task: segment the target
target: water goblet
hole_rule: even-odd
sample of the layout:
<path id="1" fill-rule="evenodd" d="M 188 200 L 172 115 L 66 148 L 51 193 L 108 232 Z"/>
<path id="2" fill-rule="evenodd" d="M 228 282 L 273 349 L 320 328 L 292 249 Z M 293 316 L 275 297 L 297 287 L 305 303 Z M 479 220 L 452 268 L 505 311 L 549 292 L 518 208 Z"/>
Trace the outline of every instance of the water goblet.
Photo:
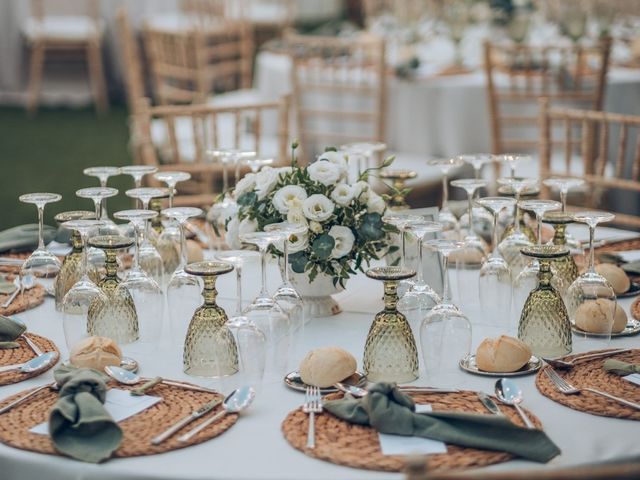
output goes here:
<path id="1" fill-rule="evenodd" d="M 253 174 L 258 173 L 259 170 L 266 166 L 271 166 L 274 162 L 274 158 L 245 158 L 244 161 L 245 164 L 248 165 Z"/>
<path id="2" fill-rule="evenodd" d="M 480 270 L 479 281 L 479 292 L 480 304 L 484 313 L 484 317 L 489 320 L 489 325 L 497 330 L 497 334 L 507 334 L 511 305 L 512 294 L 511 273 L 508 263 L 498 254 L 498 217 L 500 212 L 515 205 L 515 199 L 506 197 L 485 197 L 476 200 L 477 203 L 487 209 L 493 216 L 493 249 L 487 260 L 483 264 Z"/>
<path id="3" fill-rule="evenodd" d="M 107 217 L 103 215 L 104 207 L 105 199 L 115 196 L 120 192 L 117 189 L 109 187 L 88 187 L 76 190 L 76 196 L 83 198 L 90 199 L 94 202 L 95 214 L 97 219 L 103 220 L 103 224 L 100 228 L 100 234 L 108 234 L 119 235 L 120 231 L 116 225 Z M 94 249 L 90 249 L 89 254 L 89 263 L 96 268 L 100 267 L 104 261 L 104 256 L 98 251 Z"/>
<path id="4" fill-rule="evenodd" d="M 43 277 L 48 278 L 53 277 L 59 273 L 62 264 L 56 256 L 49 252 L 44 243 L 43 230 L 43 220 L 44 208 L 46 204 L 61 201 L 62 195 L 51 193 L 32 193 L 20 195 L 19 200 L 24 203 L 28 203 L 36 205 L 38 214 L 38 245 L 36 249 L 25 261 L 22 266 L 20 272 L 21 278 L 28 274 L 38 277 Z"/>
<path id="5" fill-rule="evenodd" d="M 200 283 L 197 276 L 190 275 L 185 270 L 187 263 L 187 252 L 184 225 L 189 218 L 201 215 L 203 211 L 199 208 L 189 207 L 175 207 L 162 210 L 162 215 L 175 221 L 179 224 L 180 240 L 180 262 L 177 268 L 173 273 L 167 285 L 167 299 L 169 310 L 169 321 L 172 338 L 178 343 L 179 350 L 182 350 L 182 343 L 185 337 L 181 336 L 181 332 L 186 331 L 190 316 L 190 312 L 194 311 L 200 301 L 201 292 Z"/>
<path id="6" fill-rule="evenodd" d="M 582 187 L 586 183 L 584 179 L 567 177 L 553 177 L 544 180 L 543 183 L 545 186 L 559 190 L 560 194 L 560 200 L 562 204 L 562 212 L 566 214 L 567 195 L 571 189 Z M 570 248 L 582 251 L 582 246 L 580 242 L 573 238 L 569 233 L 565 233 L 565 241 Z"/>
<path id="7" fill-rule="evenodd" d="M 443 194 L 442 205 L 438 215 L 438 222 L 443 225 L 443 232 L 452 231 L 456 232 L 459 227 L 458 221 L 454 214 L 451 211 L 448 204 L 449 192 L 448 178 L 450 171 L 454 168 L 461 167 L 464 163 L 464 161 L 458 158 L 446 158 L 442 159 L 435 159 L 427 161 L 429 165 L 438 167 L 442 174 L 442 188 Z"/>
<path id="8" fill-rule="evenodd" d="M 64 228 L 70 229 L 77 232 L 80 236 L 82 246 L 81 253 L 81 275 L 79 280 L 67 291 L 62 300 L 60 309 L 63 314 L 63 327 L 66 344 L 69 351 L 80 340 L 89 336 L 87 328 L 87 318 L 90 306 L 95 302 L 107 302 L 106 296 L 103 291 L 90 279 L 88 267 L 88 251 L 87 240 L 90 233 L 102 225 L 102 221 L 93 219 L 77 219 L 68 221 L 63 224 Z"/>
<path id="9" fill-rule="evenodd" d="M 416 223 L 424 221 L 424 217 L 417 215 L 405 213 L 387 213 L 382 217 L 382 221 L 388 224 L 392 225 L 398 229 L 401 240 L 401 245 L 400 266 L 403 270 L 407 268 L 406 241 L 407 231 L 404 227 L 411 222 Z M 406 292 L 410 290 L 414 282 L 409 278 L 405 279 L 399 280 L 397 289 L 399 298 L 402 298 Z M 388 254 L 386 258 L 390 257 Z"/>
<path id="10" fill-rule="evenodd" d="M 235 149 L 214 149 L 206 151 L 209 156 L 219 158 L 223 166 L 223 194 L 227 192 L 229 188 L 228 173 L 228 165 L 231 163 L 234 167 L 234 185 L 237 184 L 240 177 L 240 162 L 256 157 L 256 152 L 254 151 Z"/>
<path id="11" fill-rule="evenodd" d="M 454 384 L 458 370 L 458 362 L 469 354 L 471 346 L 472 328 L 469 319 L 451 301 L 449 297 L 448 266 L 451 253 L 464 248 L 464 242 L 450 239 L 432 239 L 425 242 L 425 247 L 438 251 L 442 258 L 442 267 L 444 274 L 444 284 L 442 300 L 423 319 L 420 326 L 420 342 L 425 374 L 429 383 L 433 385 Z"/>
<path id="12" fill-rule="evenodd" d="M 144 176 L 150 174 L 155 173 L 159 170 L 156 166 L 148 165 L 130 165 L 121 167 L 119 168 L 122 174 L 130 175 L 133 178 L 135 187 L 138 188 L 142 186 L 142 180 Z"/>
<path id="13" fill-rule="evenodd" d="M 494 161 L 494 155 L 483 153 L 485 154 L 468 154 L 458 155 L 457 159 L 461 160 L 463 162 L 471 165 L 474 169 L 475 179 L 481 179 L 482 170 L 483 166 Z"/>
<path id="14" fill-rule="evenodd" d="M 178 183 L 189 180 L 191 176 L 189 173 L 180 171 L 161 171 L 154 174 L 154 179 L 164 182 L 170 190 L 169 199 L 169 208 L 173 208 L 173 198 L 175 194 L 177 182 Z"/>
<path id="15" fill-rule="evenodd" d="M 589 228 L 589 252 L 588 267 L 585 273 L 579 275 L 569 288 L 566 295 L 567 308 L 573 331 L 579 336 L 586 337 L 591 333 L 601 337 L 609 342 L 615 317 L 616 301 L 616 296 L 610 283 L 601 275 L 596 272 L 595 267 L 594 237 L 596 226 L 601 223 L 613 221 L 615 215 L 607 212 L 589 211 L 580 211 L 573 216 L 576 221 L 587 224 Z"/>
<path id="16" fill-rule="evenodd" d="M 568 255 L 555 260 L 551 265 L 552 277 L 551 284 L 560 294 L 565 301 L 568 288 L 575 281 L 578 276 L 578 268 L 572 254 Z M 552 244 L 562 246 L 569 246 L 566 237 L 566 226 L 574 222 L 574 217 L 566 212 L 558 211 L 553 212 L 548 212 L 544 215 L 543 222 L 554 225 L 555 229 Z"/>
<path id="17" fill-rule="evenodd" d="M 107 182 L 109 177 L 120 175 L 122 171 L 117 167 L 102 166 L 100 167 L 92 167 L 86 168 L 82 171 L 85 175 L 95 177 L 99 179 L 100 185 L 102 187 L 107 187 Z M 100 218 L 104 223 L 101 229 L 101 234 L 109 234 L 116 235 L 120 234 L 120 231 L 113 221 L 108 216 L 106 198 L 102 201 L 101 208 L 101 216 Z"/>
<path id="18" fill-rule="evenodd" d="M 530 292 L 536 287 L 538 280 L 539 263 L 534 255 L 528 255 L 534 259 L 516 277 L 513 285 L 514 291 L 514 299 L 516 312 L 521 311 Z M 546 212 L 557 210 L 561 209 L 561 203 L 553 200 L 531 199 L 529 200 L 521 200 L 518 205 L 524 210 L 533 211 L 536 217 L 537 223 L 537 245 L 542 245 L 541 239 L 542 237 L 542 218 Z"/>
<path id="19" fill-rule="evenodd" d="M 349 180 L 351 183 L 355 182 L 363 171 L 373 166 L 372 164 L 372 160 L 375 154 L 382 152 L 387 148 L 387 144 L 380 142 L 355 142 L 347 144 L 341 146 L 339 149 L 348 155 L 349 163 L 348 169 L 349 171 Z M 355 171 L 352 172 L 352 160 L 354 160 Z"/>
<path id="20" fill-rule="evenodd" d="M 458 179 L 451 182 L 452 186 L 464 189 L 467 193 L 468 205 L 468 209 L 467 213 L 469 220 L 467 234 L 464 239 L 466 245 L 464 250 L 477 251 L 477 257 L 470 263 L 480 264 L 484 259 L 485 254 L 484 245 L 482 241 L 475 231 L 474 224 L 473 196 L 478 189 L 487 186 L 487 181 L 480 179 Z"/>

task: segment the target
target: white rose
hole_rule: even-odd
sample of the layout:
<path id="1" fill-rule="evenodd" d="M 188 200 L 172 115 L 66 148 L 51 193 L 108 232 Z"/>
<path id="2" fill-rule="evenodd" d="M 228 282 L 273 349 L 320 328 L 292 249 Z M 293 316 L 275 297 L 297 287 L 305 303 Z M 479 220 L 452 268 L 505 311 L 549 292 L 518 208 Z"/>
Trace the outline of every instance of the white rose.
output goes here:
<path id="1" fill-rule="evenodd" d="M 322 226 L 319 222 L 314 221 L 310 221 L 312 222 L 309 222 L 309 228 L 313 233 L 318 234 L 322 232 L 323 231 L 323 227 Z"/>
<path id="2" fill-rule="evenodd" d="M 331 193 L 331 199 L 337 204 L 342 206 L 346 206 L 350 204 L 354 197 L 354 188 L 347 184 L 338 184 Z"/>
<path id="3" fill-rule="evenodd" d="M 307 171 L 311 179 L 312 180 L 318 182 L 326 186 L 334 185 L 340 179 L 342 174 L 338 166 L 328 161 L 322 160 L 318 160 L 307 167 Z"/>
<path id="4" fill-rule="evenodd" d="M 242 249 L 242 244 L 239 239 L 239 224 L 238 217 L 233 217 L 228 223 L 226 227 L 227 235 L 226 233 L 225 240 L 231 249 Z"/>
<path id="5" fill-rule="evenodd" d="M 288 253 L 290 254 L 298 252 L 306 249 L 308 245 L 308 233 L 306 232 L 299 235 L 290 235 L 288 246 Z"/>
<path id="6" fill-rule="evenodd" d="M 237 183 L 234 190 L 234 194 L 236 199 L 248 192 L 254 189 L 256 185 L 256 174 L 252 173 L 248 173 L 241 179 Z"/>
<path id="7" fill-rule="evenodd" d="M 323 160 L 328 161 L 340 168 L 341 175 L 347 175 L 348 167 L 344 152 L 327 151 L 318 157 L 317 161 Z"/>
<path id="8" fill-rule="evenodd" d="M 288 211 L 287 216 L 287 222 L 294 224 L 298 224 L 307 225 L 308 222 L 302 210 L 302 205 L 293 207 Z"/>
<path id="9" fill-rule="evenodd" d="M 306 218 L 320 222 L 326 221 L 333 213 L 335 207 L 332 201 L 324 195 L 320 194 L 314 194 L 307 198 L 302 205 L 302 209 Z"/>
<path id="10" fill-rule="evenodd" d="M 370 187 L 368 183 L 364 181 L 359 181 L 352 185 L 354 193 L 354 198 L 358 198 L 362 201 L 366 202 L 369 194 Z"/>
<path id="11" fill-rule="evenodd" d="M 335 245 L 330 256 L 333 258 L 340 258 L 350 253 L 354 245 L 355 237 L 351 229 L 347 227 L 336 225 L 331 227 L 328 233 L 335 241 Z"/>
<path id="12" fill-rule="evenodd" d="M 386 204 L 382 197 L 373 191 L 371 190 L 368 195 L 367 202 L 367 211 L 371 213 L 377 213 L 382 214 L 386 208 Z"/>
<path id="13" fill-rule="evenodd" d="M 278 180 L 279 175 L 277 170 L 268 167 L 264 167 L 260 172 L 256 174 L 255 183 L 255 189 L 259 200 L 263 199 L 269 194 L 276 184 Z"/>
<path id="14" fill-rule="evenodd" d="M 277 191 L 274 195 L 272 200 L 274 206 L 279 213 L 286 215 L 291 208 L 301 207 L 302 203 L 308 196 L 305 190 L 301 187 L 297 185 L 286 185 Z"/>

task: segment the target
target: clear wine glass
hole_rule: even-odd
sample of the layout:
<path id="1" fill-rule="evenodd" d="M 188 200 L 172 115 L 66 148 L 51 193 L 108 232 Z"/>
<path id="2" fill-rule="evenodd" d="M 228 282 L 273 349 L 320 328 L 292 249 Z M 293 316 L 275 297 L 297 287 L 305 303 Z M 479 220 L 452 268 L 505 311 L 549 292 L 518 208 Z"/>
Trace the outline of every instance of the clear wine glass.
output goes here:
<path id="1" fill-rule="evenodd" d="M 144 228 L 136 230 L 141 238 L 136 239 L 139 264 L 143 270 L 155 280 L 158 285 L 163 285 L 164 280 L 163 276 L 164 270 L 163 260 L 158 250 L 151 240 L 151 236 L 150 221 L 145 221 Z M 149 203 L 152 198 L 158 198 L 166 195 L 166 189 L 161 188 L 140 187 L 128 190 L 125 193 L 128 197 L 137 199 L 142 204 L 142 210 L 149 210 Z M 149 219 L 156 218 L 157 214 L 147 218 Z"/>
<path id="2" fill-rule="evenodd" d="M 514 292 L 514 305 L 516 313 L 521 311 L 530 292 L 535 289 L 538 284 L 539 263 L 537 259 L 533 258 L 526 268 L 519 273 L 515 279 L 513 286 Z M 521 200 L 518 205 L 522 210 L 533 211 L 536 217 L 537 225 L 537 245 L 542 245 L 541 239 L 542 231 L 542 219 L 545 213 L 549 211 L 559 210 L 562 207 L 560 202 L 552 200 L 531 199 L 529 200 Z"/>
<path id="3" fill-rule="evenodd" d="M 99 179 L 100 185 L 102 187 L 107 187 L 107 182 L 110 177 L 120 175 L 121 171 L 119 167 L 101 166 L 99 167 L 92 167 L 86 168 L 82 171 L 85 175 L 95 177 Z M 106 197 L 101 204 L 101 217 L 99 217 L 104 223 L 101 229 L 101 234 L 107 234 L 118 235 L 121 233 L 119 229 L 109 217 L 107 210 Z"/>
<path id="4" fill-rule="evenodd" d="M 184 269 L 187 264 L 187 255 L 185 231 L 184 225 L 189 218 L 201 215 L 203 211 L 199 208 L 189 207 L 174 207 L 162 210 L 162 215 L 177 222 L 179 226 L 180 238 L 180 262 L 177 268 L 173 273 L 167 285 L 167 300 L 169 311 L 169 319 L 171 336 L 180 353 L 183 349 L 184 341 L 192 313 L 200 305 L 201 287 L 198 277 L 186 273 Z"/>
<path id="5" fill-rule="evenodd" d="M 406 235 L 407 231 L 405 228 L 406 224 L 413 222 L 416 223 L 424 221 L 424 217 L 419 215 L 392 212 L 394 213 L 386 213 L 382 218 L 383 222 L 395 226 L 399 231 L 399 235 L 401 238 L 401 245 L 400 268 L 404 270 L 407 268 L 406 241 Z M 399 298 L 403 297 L 406 292 L 410 290 L 414 283 L 412 279 L 405 279 L 398 282 L 397 291 Z"/>
<path id="6" fill-rule="evenodd" d="M 455 187 L 462 188 L 467 192 L 468 208 L 467 214 L 469 219 L 469 227 L 467 231 L 467 234 L 464 239 L 465 243 L 465 248 L 460 252 L 464 253 L 464 250 L 470 250 L 478 252 L 478 258 L 475 258 L 473 262 L 469 263 L 480 264 L 484 259 L 485 253 L 484 244 L 473 228 L 474 224 L 473 209 L 473 197 L 475 193 L 479 188 L 486 187 L 487 181 L 480 179 L 460 179 L 451 181 L 451 185 Z"/>
<path id="7" fill-rule="evenodd" d="M 211 156 L 219 159 L 223 166 L 223 194 L 227 192 L 229 188 L 228 173 L 228 165 L 231 164 L 234 166 L 234 185 L 237 184 L 240 177 L 240 170 L 241 162 L 257 157 L 255 151 L 235 149 L 213 149 L 206 152 Z"/>
<path id="8" fill-rule="evenodd" d="M 274 158 L 244 158 L 244 163 L 250 167 L 251 171 L 255 174 L 261 169 L 266 166 L 271 166 L 274 162 Z"/>
<path id="9" fill-rule="evenodd" d="M 467 154 L 459 155 L 457 158 L 472 166 L 474 170 L 474 177 L 477 181 L 482 178 L 482 168 L 487 164 L 493 162 L 495 157 L 490 154 L 478 154 Z M 476 206 L 472 206 L 473 210 L 474 230 L 477 230 L 479 222 L 483 225 L 488 225 L 491 223 L 492 219 L 486 210 Z M 468 213 L 462 215 L 459 222 L 461 226 L 470 225 Z M 474 192 L 474 198 L 479 198 L 481 187 Z"/>
<path id="10" fill-rule="evenodd" d="M 537 187 L 538 181 L 534 178 L 519 178 L 511 177 L 497 179 L 497 183 L 510 189 L 515 195 L 515 201 L 514 224 L 511 233 L 505 236 L 498 246 L 499 252 L 509 265 L 513 280 L 525 268 L 528 263 L 526 259 L 520 252 L 522 248 L 533 245 L 527 236 L 521 231 L 520 220 L 518 214 L 519 209 L 518 204 L 522 194 L 526 190 Z"/>
<path id="11" fill-rule="evenodd" d="M 133 300 L 137 312 L 139 329 L 139 343 L 150 348 L 158 343 L 161 337 L 164 306 L 164 297 L 160 284 L 141 267 L 141 238 L 148 221 L 156 217 L 159 213 L 149 210 L 133 209 L 116 212 L 114 218 L 129 221 L 133 227 L 135 240 L 134 249 L 134 260 L 132 268 L 128 271 L 123 281 L 118 285 L 117 289 L 126 289 Z"/>
<path id="12" fill-rule="evenodd" d="M 452 231 L 457 232 L 459 228 L 459 224 L 457 219 L 450 209 L 448 204 L 449 192 L 448 177 L 451 170 L 462 166 L 465 162 L 458 158 L 447 158 L 443 159 L 435 159 L 427 161 L 429 165 L 438 167 L 442 174 L 442 187 L 443 195 L 442 206 L 438 215 L 438 222 L 443 225 L 443 232 Z"/>
<path id="13" fill-rule="evenodd" d="M 372 167 L 372 160 L 375 154 L 385 151 L 387 148 L 387 144 L 380 142 L 355 142 L 340 146 L 340 150 L 346 153 L 349 159 L 355 159 L 356 171 L 352 173 L 351 165 L 349 165 L 349 181 L 355 182 L 361 173 L 368 168 Z"/>
<path id="14" fill-rule="evenodd" d="M 25 261 L 22 266 L 20 272 L 21 278 L 27 275 L 33 275 L 37 277 L 43 277 L 50 278 L 57 275 L 62 265 L 59 259 L 54 255 L 48 251 L 44 243 L 43 228 L 43 222 L 44 208 L 46 204 L 60 201 L 63 196 L 53 193 L 32 193 L 20 195 L 19 200 L 24 203 L 34 204 L 37 208 L 38 216 L 38 245 L 36 249 Z"/>
<path id="15" fill-rule="evenodd" d="M 102 220 L 94 220 L 81 219 L 64 222 L 63 227 L 77 231 L 80 235 L 83 246 L 82 251 L 82 271 L 80 280 L 73 285 L 63 298 L 61 309 L 63 316 L 63 328 L 68 351 L 80 340 L 89 336 L 87 329 L 87 317 L 90 306 L 96 302 L 104 303 L 108 301 L 103 291 L 89 278 L 88 261 L 88 249 L 87 240 L 90 233 L 96 231 L 102 224 Z"/>
<path id="16" fill-rule="evenodd" d="M 284 311 L 268 292 L 266 281 L 266 257 L 268 247 L 279 239 L 280 235 L 274 232 L 253 232 L 240 235 L 240 240 L 244 243 L 252 244 L 257 246 L 261 255 L 261 288 L 259 294 L 243 312 L 246 317 L 256 324 L 258 328 L 265 333 L 267 340 L 267 356 L 265 370 L 265 377 L 270 381 L 280 380 L 285 373 L 289 363 L 289 356 L 291 341 L 291 333 L 290 320 Z"/>
<path id="17" fill-rule="evenodd" d="M 240 363 L 239 367 L 240 379 L 237 383 L 248 384 L 254 386 L 260 385 L 263 380 L 266 356 L 266 335 L 258 328 L 256 324 L 243 314 L 242 295 L 242 268 L 246 263 L 259 257 L 258 252 L 247 250 L 228 250 L 216 252 L 216 259 L 234 264 L 237 285 L 236 294 L 236 310 L 233 316 L 229 318 L 227 325 L 234 335 L 237 344 Z"/>
<path id="18" fill-rule="evenodd" d="M 472 328 L 469 319 L 451 301 L 449 297 L 448 270 L 449 257 L 452 252 L 458 251 L 464 247 L 464 242 L 448 239 L 434 239 L 425 241 L 425 246 L 439 252 L 442 257 L 442 267 L 444 274 L 443 300 L 431 310 L 423 319 L 420 326 L 420 341 L 426 377 L 430 385 L 455 385 L 458 380 L 458 362 L 469 354 L 471 346 Z"/>
<path id="19" fill-rule="evenodd" d="M 589 211 L 583 211 L 575 214 L 574 219 L 578 222 L 587 224 L 589 228 L 589 261 L 587 271 L 579 276 L 571 285 L 566 293 L 567 310 L 574 333 L 579 337 L 598 336 L 609 342 L 615 317 L 616 301 L 616 296 L 612 287 L 606 278 L 596 272 L 595 267 L 594 238 L 596 226 L 601 223 L 613 221 L 615 215 L 607 212 Z"/>
<path id="20" fill-rule="evenodd" d="M 149 165 L 128 165 L 120 168 L 122 174 L 130 175 L 134 181 L 135 188 L 140 188 L 142 185 L 142 181 L 143 177 L 149 174 L 156 173 L 159 169 L 155 166 Z"/>
<path id="21" fill-rule="evenodd" d="M 497 330 L 495 334 L 508 334 L 512 295 L 511 271 L 507 262 L 498 253 L 498 219 L 500 212 L 515 205 L 515 199 L 507 197 L 485 197 L 476 200 L 477 203 L 487 209 L 493 216 L 493 249 L 487 260 L 483 264 L 480 270 L 479 281 L 479 292 L 480 304 L 484 313 L 484 317 L 491 328 Z"/>
<path id="22" fill-rule="evenodd" d="M 176 191 L 176 187 L 178 183 L 189 180 L 191 177 L 190 173 L 179 171 L 162 171 L 154 174 L 154 177 L 156 180 L 164 182 L 170 190 L 169 201 L 169 208 L 173 208 L 173 199 Z"/>
<path id="23" fill-rule="evenodd" d="M 567 196 L 570 190 L 581 187 L 586 183 L 584 179 L 565 177 L 552 177 L 543 181 L 544 185 L 551 188 L 556 189 L 560 192 L 560 200 L 562 204 L 562 212 L 565 213 L 566 211 Z M 564 234 L 566 243 L 569 248 L 582 251 L 582 244 L 568 232 Z"/>
<path id="24" fill-rule="evenodd" d="M 515 176 L 515 171 L 516 167 L 521 165 L 524 163 L 528 163 L 532 161 L 532 156 L 527 154 L 513 153 L 507 153 L 505 154 L 497 155 L 496 160 L 508 167 L 510 172 L 509 177 L 514 178 Z"/>

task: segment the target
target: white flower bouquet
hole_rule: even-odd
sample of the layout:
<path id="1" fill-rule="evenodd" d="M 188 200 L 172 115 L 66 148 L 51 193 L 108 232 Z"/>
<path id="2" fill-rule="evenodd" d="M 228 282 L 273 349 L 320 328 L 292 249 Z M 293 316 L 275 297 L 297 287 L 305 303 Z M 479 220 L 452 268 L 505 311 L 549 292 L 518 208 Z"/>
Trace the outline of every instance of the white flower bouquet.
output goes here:
<path id="1" fill-rule="evenodd" d="M 235 185 L 234 196 L 237 202 L 237 209 L 226 214 L 227 243 L 233 248 L 240 248 L 239 234 L 262 230 L 268 224 L 286 221 L 307 226 L 307 232 L 297 237 L 291 236 L 288 246 L 290 268 L 297 273 L 308 273 L 311 283 L 320 272 L 333 277 L 334 284 L 344 286 L 345 281 L 373 259 L 379 259 L 381 254 L 397 250 L 397 246 L 390 246 L 386 234 L 395 229 L 381 221 L 386 207 L 385 199 L 371 189 L 367 181 L 369 174 L 392 164 L 393 156 L 384 161 L 382 166 L 366 170 L 354 184 L 346 183 L 347 173 L 347 160 L 344 153 L 329 149 L 313 163 L 305 167 L 299 167 L 296 162 L 295 151 L 297 144 L 292 144 L 292 166 L 279 168 L 266 167 L 256 174 L 249 173 Z M 279 256 L 283 253 L 273 246 L 272 253 Z"/>

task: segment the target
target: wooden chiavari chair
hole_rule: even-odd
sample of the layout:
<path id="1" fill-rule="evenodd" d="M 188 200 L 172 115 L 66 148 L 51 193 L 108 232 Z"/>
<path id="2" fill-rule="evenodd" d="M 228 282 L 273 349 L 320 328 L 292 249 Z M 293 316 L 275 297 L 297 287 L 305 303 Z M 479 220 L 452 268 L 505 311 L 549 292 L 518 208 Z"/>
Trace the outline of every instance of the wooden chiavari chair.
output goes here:
<path id="1" fill-rule="evenodd" d="M 628 210 L 616 212 L 615 224 L 640 229 L 640 116 L 624 115 L 599 111 L 559 108 L 550 108 L 548 99 L 541 99 L 539 120 L 540 126 L 540 139 L 539 143 L 541 164 L 540 178 L 555 176 L 583 177 L 588 183 L 584 200 L 588 208 L 599 208 L 613 211 L 623 206 Z M 551 162 L 558 149 L 561 153 L 555 157 L 563 160 Z M 549 196 L 548 189 L 543 189 L 543 195 Z M 576 156 L 580 159 L 579 163 L 573 160 Z"/>
<path id="2" fill-rule="evenodd" d="M 279 101 L 229 107 L 219 107 L 208 105 L 180 105 L 151 107 L 148 99 L 143 100 L 137 110 L 136 121 L 139 131 L 139 146 L 144 164 L 155 165 L 161 170 L 180 170 L 190 172 L 195 180 L 189 187 L 188 195 L 182 194 L 176 197 L 175 205 L 210 205 L 216 197 L 215 188 L 211 181 L 213 176 L 221 174 L 222 166 L 212 161 L 206 151 L 213 149 L 240 149 L 256 151 L 258 157 L 273 157 L 278 164 L 286 163 L 289 138 L 289 98 L 285 97 Z M 277 124 L 277 131 L 272 135 L 267 128 L 272 122 Z"/>
<path id="3" fill-rule="evenodd" d="M 130 24 L 128 16 L 125 7 L 120 7 L 116 13 L 116 18 L 123 64 L 122 68 L 129 111 L 134 114 L 140 102 L 145 96 L 145 88 L 143 76 L 143 66 L 139 46 Z"/>

